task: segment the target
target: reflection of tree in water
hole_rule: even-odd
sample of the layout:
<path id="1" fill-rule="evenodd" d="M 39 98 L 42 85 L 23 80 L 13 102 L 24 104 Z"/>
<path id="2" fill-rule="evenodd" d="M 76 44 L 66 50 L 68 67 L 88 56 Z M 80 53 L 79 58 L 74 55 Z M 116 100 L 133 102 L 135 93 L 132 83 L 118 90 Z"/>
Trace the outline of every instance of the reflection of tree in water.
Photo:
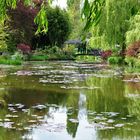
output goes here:
<path id="1" fill-rule="evenodd" d="M 139 102 L 135 102 L 133 99 L 133 103 L 132 105 L 132 100 L 130 100 L 125 96 L 126 94 L 126 87 L 124 82 L 122 81 L 123 79 L 116 77 L 100 77 L 102 78 L 97 77 L 94 77 L 87 79 L 86 84 L 89 86 L 96 86 L 101 88 L 94 90 L 89 90 L 87 93 L 87 106 L 88 110 L 99 113 L 106 112 L 116 112 L 120 113 L 119 118 L 116 118 L 115 123 L 116 121 L 118 122 L 126 124 L 129 122 L 130 124 L 134 122 L 135 121 L 137 121 L 135 117 L 135 115 L 133 118 L 122 121 L 121 118 L 127 118 L 125 117 L 129 114 L 136 114 L 136 112 L 140 112 L 138 110 L 139 106 Z M 137 124 L 133 126 L 127 126 L 128 128 L 129 129 L 133 131 L 127 131 L 125 128 L 110 130 L 97 130 L 97 139 L 115 139 L 113 138 L 122 139 L 133 139 L 135 135 L 136 136 L 139 137 L 140 135 L 139 128 L 138 130 L 139 122 L 137 126 Z M 90 114 L 88 117 L 89 120 L 92 119 Z M 127 88 L 127 92 L 131 92 L 128 90 Z M 134 130 L 136 131 L 134 133 L 133 129 Z"/>
<path id="2" fill-rule="evenodd" d="M 54 93 L 46 93 L 46 91 L 42 90 L 35 90 L 15 88 L 10 89 L 9 87 L 8 94 L 9 92 L 8 96 L 5 97 L 7 102 L 14 103 L 21 103 L 26 105 L 29 106 L 36 104 L 46 104 L 46 103 L 50 104 L 63 105 L 65 104 L 67 99 L 69 95 L 69 94 L 53 92 Z"/>
<path id="3" fill-rule="evenodd" d="M 79 111 L 75 110 L 72 115 L 67 115 L 67 132 L 74 138 L 75 138 L 77 130 L 79 123 L 77 122 L 75 123 L 68 120 L 71 119 L 71 118 L 77 120 L 78 118 L 78 112 Z"/>
<path id="4" fill-rule="evenodd" d="M 68 107 L 67 116 L 67 132 L 74 138 L 76 135 L 77 130 L 79 123 L 77 122 L 73 123 L 75 122 L 70 121 L 70 119 L 78 120 L 78 108 L 79 94 L 71 94 L 68 99 L 67 102 L 67 109 Z"/>
<path id="5" fill-rule="evenodd" d="M 128 103 L 126 98 L 125 97 L 125 87 L 124 82 L 120 79 L 115 77 L 111 77 L 105 78 L 104 77 L 100 78 L 94 77 L 90 77 L 92 78 L 87 79 L 87 85 L 90 86 L 100 87 L 99 89 L 91 90 L 88 91 L 87 98 L 87 106 L 88 110 L 90 110 L 98 112 L 98 113 L 103 112 L 118 112 L 124 115 L 128 114 L 128 110 L 127 105 Z"/>
<path id="6" fill-rule="evenodd" d="M 6 136 L 8 132 L 10 136 L 14 139 L 14 136 L 11 136 L 17 133 L 19 136 L 17 136 L 17 140 L 19 138 L 20 140 L 21 136 L 25 135 L 29 136 L 32 131 L 24 130 L 24 128 L 32 128 L 32 126 L 41 126 L 42 123 L 43 123 L 44 124 L 45 118 L 43 117 L 47 116 L 48 118 L 51 117 L 52 117 L 48 112 L 50 107 L 53 107 L 56 112 L 59 108 L 59 106 L 61 106 L 65 105 L 69 94 L 61 93 L 62 94 L 55 92 L 57 93 L 47 93 L 44 91 L 40 90 L 36 90 L 18 89 L 19 88 L 11 89 L 10 88 L 6 91 L 9 93 L 4 96 L 5 100 L 6 98 L 7 103 L 12 103 L 17 104 L 21 103 L 21 104 L 25 105 L 25 111 L 27 108 L 28 112 L 28 113 L 23 112 L 21 109 L 15 109 L 19 112 L 15 113 L 18 115 L 18 118 L 13 118 L 10 120 L 14 122 L 13 128 L 14 127 L 16 127 L 16 130 L 13 130 L 13 134 L 12 131 L 9 129 L 2 128 L 2 131 L 7 130 L 9 130 L 9 132 L 7 131 L 3 134 Z M 4 112 L 0 111 L 0 119 L 5 119 L 5 117 L 7 114 L 14 115 L 16 115 L 15 114 L 6 109 L 4 109 Z M 46 109 L 41 110 L 33 109 L 32 106 L 37 104 L 48 105 Z M 8 136 L 6 140 L 11 140 L 8 138 Z M 18 129 L 22 129 L 20 130 L 18 132 Z M 42 118 L 37 118 L 37 117 L 41 117 Z M 43 120 L 44 120 L 43 122 L 40 121 Z M 0 138 L 2 137 L 1 135 Z M 20 125 L 17 125 L 18 124 Z"/>
<path id="7" fill-rule="evenodd" d="M 110 140 L 114 139 L 123 140 L 139 140 L 140 138 L 139 124 L 133 129 L 129 128 L 131 129 L 128 131 L 127 130 L 122 128 L 123 129 L 114 130 L 110 130 L 98 131 L 98 134 L 97 139 L 100 140 L 105 140 L 103 139 Z"/>
<path id="8" fill-rule="evenodd" d="M 7 129 L 0 128 L 0 140 L 20 140 L 22 135 L 22 132 L 19 132 L 19 131 L 15 133 L 14 133 L 11 131 L 8 132 Z"/>

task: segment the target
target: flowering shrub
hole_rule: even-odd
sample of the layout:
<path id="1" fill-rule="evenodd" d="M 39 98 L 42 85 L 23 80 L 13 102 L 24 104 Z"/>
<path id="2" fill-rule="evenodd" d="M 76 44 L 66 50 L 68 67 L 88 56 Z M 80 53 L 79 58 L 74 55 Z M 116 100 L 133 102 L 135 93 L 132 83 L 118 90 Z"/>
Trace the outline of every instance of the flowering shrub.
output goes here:
<path id="1" fill-rule="evenodd" d="M 24 54 L 30 54 L 31 52 L 31 47 L 28 45 L 21 43 L 17 45 L 17 49 L 23 53 Z"/>
<path id="2" fill-rule="evenodd" d="M 107 51 L 102 51 L 101 54 L 101 58 L 104 60 L 108 60 L 106 59 L 112 55 L 112 51 L 110 50 L 105 50 Z"/>
<path id="3" fill-rule="evenodd" d="M 126 56 L 131 57 L 133 57 L 138 58 L 138 57 L 140 53 L 140 41 L 138 41 L 134 43 L 129 46 L 126 51 Z"/>

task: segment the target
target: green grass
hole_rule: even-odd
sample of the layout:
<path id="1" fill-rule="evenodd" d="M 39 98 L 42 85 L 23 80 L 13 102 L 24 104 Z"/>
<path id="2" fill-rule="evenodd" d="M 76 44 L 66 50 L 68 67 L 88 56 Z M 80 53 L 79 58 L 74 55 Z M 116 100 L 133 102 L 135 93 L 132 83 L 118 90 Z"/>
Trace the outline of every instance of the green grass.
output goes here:
<path id="1" fill-rule="evenodd" d="M 48 56 L 44 55 L 32 55 L 30 59 L 32 61 L 43 61 L 48 59 Z"/>
<path id="2" fill-rule="evenodd" d="M 12 60 L 8 59 L 0 58 L 0 64 L 11 65 L 21 65 L 22 63 L 22 61 L 20 60 Z"/>

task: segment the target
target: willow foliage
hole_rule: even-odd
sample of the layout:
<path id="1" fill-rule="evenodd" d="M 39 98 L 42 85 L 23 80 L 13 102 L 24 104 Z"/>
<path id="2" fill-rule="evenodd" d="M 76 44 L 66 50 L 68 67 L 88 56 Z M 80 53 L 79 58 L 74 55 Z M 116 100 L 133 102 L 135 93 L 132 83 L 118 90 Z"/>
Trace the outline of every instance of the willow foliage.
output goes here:
<path id="1" fill-rule="evenodd" d="M 46 13 L 46 9 L 45 5 L 42 4 L 41 9 L 37 15 L 34 21 L 38 26 L 38 28 L 36 34 L 42 33 L 46 33 L 48 30 L 48 22 Z"/>
<path id="2" fill-rule="evenodd" d="M 95 26 L 99 23 L 102 11 L 105 1 L 106 0 L 84 0 L 84 2 L 82 10 L 82 18 L 85 19 L 86 19 L 86 26 L 85 24 L 84 30 L 87 30 L 94 25 Z"/>
<path id="3" fill-rule="evenodd" d="M 126 33 L 126 44 L 129 45 L 135 42 L 140 40 L 140 13 L 138 13 L 138 14 L 131 18 L 130 21 L 130 27 L 128 31 Z"/>
<path id="4" fill-rule="evenodd" d="M 105 0 L 81 0 L 81 3 L 83 3 L 82 16 L 85 20 L 86 18 L 86 24 L 84 28 L 86 30 L 88 30 L 93 24 L 96 25 L 98 23 L 99 19 L 99 18 L 101 14 L 102 7 Z M 43 32 L 47 32 L 48 28 L 48 23 L 47 18 L 45 12 L 46 14 L 46 5 L 50 4 L 53 0 L 43 0 L 40 11 L 35 19 L 35 23 L 38 25 L 38 29 L 36 33 Z M 12 8 L 16 8 L 16 7 L 18 0 L 0 0 L 0 20 L 3 21 L 7 18 L 7 10 L 9 7 Z M 24 0 L 24 4 L 27 5 L 33 5 L 33 2 L 37 0 Z M 68 0 L 68 4 L 70 4 L 74 2 L 74 0 Z"/>
<path id="5" fill-rule="evenodd" d="M 68 1 L 68 8 L 67 8 L 70 19 L 72 29 L 71 33 L 69 37 L 70 39 L 74 39 L 79 38 L 80 34 L 81 36 L 83 25 L 84 25 L 81 19 L 80 5 L 80 1 L 82 0 L 78 0 L 74 1 L 74 0 L 70 3 L 69 2 L 71 1 Z"/>
<path id="6" fill-rule="evenodd" d="M 3 23 L 0 23 L 0 52 L 3 51 L 5 51 L 7 49 L 7 45 L 6 40 L 8 36 L 8 34 L 6 31 L 5 33 L 6 27 L 5 28 Z"/>
<path id="7" fill-rule="evenodd" d="M 140 2 L 137 0 L 105 0 L 105 3 L 102 12 L 100 20 L 97 26 L 93 28 L 93 33 L 92 31 L 93 36 L 90 43 L 93 46 L 103 48 L 114 48 L 116 45 L 125 46 L 125 35 L 129 28 L 129 21 L 131 18 L 132 17 L 136 15 L 140 7 Z"/>

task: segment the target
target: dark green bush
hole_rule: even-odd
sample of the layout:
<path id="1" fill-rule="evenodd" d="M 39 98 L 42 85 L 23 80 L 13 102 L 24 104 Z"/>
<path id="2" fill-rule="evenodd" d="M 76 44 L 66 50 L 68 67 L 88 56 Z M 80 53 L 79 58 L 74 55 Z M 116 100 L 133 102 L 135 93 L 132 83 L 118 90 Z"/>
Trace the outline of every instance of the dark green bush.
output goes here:
<path id="1" fill-rule="evenodd" d="M 113 57 L 114 56 L 108 58 L 109 65 L 110 64 L 122 64 L 123 62 L 123 58 L 121 57 L 115 56 Z"/>
<path id="2" fill-rule="evenodd" d="M 54 8 L 48 7 L 47 9 L 47 13 L 46 13 L 48 21 L 48 32 L 45 34 L 41 33 L 37 36 L 34 38 L 33 39 L 33 47 L 34 49 L 38 48 L 42 48 L 45 49 L 45 46 L 51 46 L 51 47 L 55 46 L 62 47 L 63 43 L 67 40 L 71 30 L 71 27 L 68 15 L 66 11 L 62 10 L 59 8 L 58 7 Z"/>
<path id="3" fill-rule="evenodd" d="M 48 33 L 47 35 L 51 46 L 52 46 L 56 45 L 60 47 L 64 42 L 65 41 L 67 40 L 71 30 L 70 26 L 70 22 L 68 17 L 68 13 L 67 15 L 66 11 L 62 10 L 61 9 L 57 7 L 54 9 L 49 7 L 47 11 L 48 25 Z"/>

